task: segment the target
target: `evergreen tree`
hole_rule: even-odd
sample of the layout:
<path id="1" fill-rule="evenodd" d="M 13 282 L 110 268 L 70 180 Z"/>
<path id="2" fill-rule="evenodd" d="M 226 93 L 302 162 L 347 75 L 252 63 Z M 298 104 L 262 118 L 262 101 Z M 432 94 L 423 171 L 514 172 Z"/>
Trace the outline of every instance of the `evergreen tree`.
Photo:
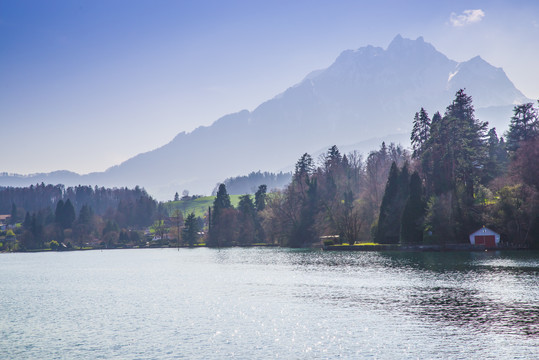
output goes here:
<path id="1" fill-rule="evenodd" d="M 400 217 L 396 212 L 395 204 L 399 194 L 399 169 L 394 161 L 391 166 L 380 208 L 377 230 L 374 241 L 378 243 L 394 243 L 398 242 L 398 232 L 396 235 L 392 228 L 392 222 L 394 223 L 397 217 L 400 221 Z M 400 224 L 399 220 L 396 224 Z"/>
<path id="2" fill-rule="evenodd" d="M 256 219 L 256 211 L 255 206 L 252 200 L 250 195 L 242 195 L 239 202 L 238 207 L 239 214 L 238 215 L 238 224 L 239 228 L 238 241 L 241 246 L 249 245 L 253 244 L 255 239 Z"/>
<path id="3" fill-rule="evenodd" d="M 43 231 L 44 230 L 43 221 L 42 217 L 35 213 L 33 213 L 31 217 L 31 227 L 30 225 L 32 236 L 33 234 L 34 243 L 37 248 L 44 248 L 44 244 Z"/>
<path id="4" fill-rule="evenodd" d="M 283 223 L 286 223 L 285 236 L 289 246 L 294 247 L 300 247 L 312 243 L 316 238 L 316 231 L 314 227 L 315 222 L 314 218 L 317 211 L 317 180 L 314 174 L 315 169 L 312 158 L 309 154 L 305 153 L 301 157 L 296 164 L 293 176 L 292 181 L 285 191 L 283 206 L 279 211 L 283 214 Z"/>
<path id="5" fill-rule="evenodd" d="M 489 122 L 481 122 L 475 118 L 473 105 L 471 96 L 466 95 L 463 89 L 457 91 L 455 99 L 452 104 L 447 107 L 445 116 L 451 124 L 450 143 L 453 148 L 451 161 L 454 168 L 453 174 L 454 178 L 454 184 L 461 183 L 465 189 L 465 202 L 468 206 L 473 203 L 474 191 L 474 185 L 479 179 L 480 171 L 486 160 L 486 130 Z"/>
<path id="6" fill-rule="evenodd" d="M 497 147 L 498 152 L 496 157 L 499 163 L 501 170 L 502 173 L 505 173 L 507 169 L 509 162 L 509 157 L 506 143 L 503 137 L 499 138 L 499 142 L 498 149 Z"/>
<path id="7" fill-rule="evenodd" d="M 325 156 L 324 163 L 325 168 L 326 172 L 330 170 L 333 167 L 340 165 L 342 161 L 342 157 L 338 148 L 335 144 L 333 146 L 329 148 L 327 155 Z"/>
<path id="8" fill-rule="evenodd" d="M 220 184 L 216 197 L 214 200 L 213 206 L 214 212 L 214 218 L 218 216 L 218 212 L 222 209 L 232 208 L 230 198 L 227 192 L 226 187 L 224 184 Z"/>
<path id="9" fill-rule="evenodd" d="M 439 137 L 437 136 L 440 132 L 442 117 L 440 113 L 436 112 L 431 119 L 429 130 L 429 136 L 423 145 L 420 157 L 421 176 L 425 180 L 427 193 L 435 193 L 435 171 L 434 169 L 437 164 L 436 162 L 440 156 L 439 151 L 438 151 L 441 146 Z"/>
<path id="10" fill-rule="evenodd" d="M 501 175 L 506 171 L 508 159 L 507 153 L 503 139 L 499 140 L 495 128 L 491 128 L 487 134 L 488 138 L 487 142 L 488 152 L 488 157 L 485 166 L 482 179 L 482 184 L 488 184 L 492 180 L 497 177 Z"/>
<path id="11" fill-rule="evenodd" d="M 527 103 L 525 104 L 514 106 L 514 115 L 512 116 L 508 131 L 506 135 L 507 143 L 507 150 L 514 152 L 519 148 L 521 142 L 529 140 L 539 135 L 539 121 L 538 110 L 534 108 L 532 103 Z"/>
<path id="12" fill-rule="evenodd" d="M 232 207 L 231 203 L 230 198 L 227 192 L 225 184 L 220 184 L 219 189 L 213 203 L 213 214 L 212 218 L 213 224 L 211 225 L 215 225 L 219 220 L 220 215 L 223 209 L 227 209 Z"/>
<path id="13" fill-rule="evenodd" d="M 364 205 L 364 214 L 366 219 L 365 223 L 370 225 L 363 228 L 368 229 L 372 235 L 371 237 L 376 237 L 376 224 L 379 216 L 382 199 L 392 163 L 389 153 L 384 141 L 378 151 L 371 151 L 366 161 L 364 176 L 359 176 L 358 180 L 362 183 L 365 188 L 360 200 Z M 397 163 L 401 163 L 407 155 L 403 152 L 395 152 L 402 153 L 402 157 Z"/>
<path id="14" fill-rule="evenodd" d="M 316 178 L 308 180 L 308 186 L 305 193 L 305 196 L 302 201 L 299 216 L 299 220 L 294 228 L 290 243 L 290 246 L 295 247 L 300 247 L 309 245 L 317 239 L 317 233 L 315 227 L 315 219 L 318 209 L 317 199 L 318 187 L 318 182 Z"/>
<path id="15" fill-rule="evenodd" d="M 266 193 L 267 187 L 264 183 L 264 185 L 260 185 L 255 195 L 255 206 L 256 210 L 255 219 L 255 242 L 260 243 L 265 242 L 266 238 L 263 226 L 262 225 L 261 213 L 266 207 L 267 194 Z"/>
<path id="16" fill-rule="evenodd" d="M 178 192 L 176 192 L 174 196 L 174 200 L 175 202 L 180 200 Z"/>
<path id="17" fill-rule="evenodd" d="M 78 218 L 76 222 L 73 226 L 73 238 L 77 240 L 79 247 L 83 247 L 85 242 L 87 241 L 91 232 L 95 230 L 94 219 L 94 214 L 92 208 L 85 203 L 81 208 Z"/>
<path id="18" fill-rule="evenodd" d="M 431 204 L 430 218 L 437 229 L 446 228 L 451 228 L 456 236 L 450 240 L 465 239 L 468 233 L 478 226 L 480 221 L 474 208 L 475 190 L 478 184 L 488 182 L 488 171 L 489 149 L 486 136 L 487 122 L 482 122 L 475 118 L 472 98 L 461 90 L 457 91 L 454 101 L 447 107 L 443 118 L 436 113 L 431 121 L 430 136 L 427 142 L 426 150 L 421 157 L 422 176 L 424 175 L 428 196 L 437 196 Z M 490 137 L 494 152 L 501 154 L 500 145 L 494 132 L 490 132 Z M 442 206 L 450 206 L 447 210 L 451 215 L 444 220 L 452 223 L 443 224 L 439 221 L 444 221 Z"/>
<path id="19" fill-rule="evenodd" d="M 423 240 L 423 224 L 425 213 L 425 204 L 422 198 L 422 187 L 421 180 L 418 173 L 414 172 L 410 179 L 410 187 L 409 196 L 406 202 L 401 219 L 400 240 L 401 243 L 421 243 Z"/>
<path id="20" fill-rule="evenodd" d="M 409 186 L 410 176 L 408 168 L 408 163 L 405 163 L 402 167 L 399 173 L 399 179 L 398 183 L 399 187 L 399 196 L 398 201 L 404 205 L 409 195 L 409 190 L 410 190 Z"/>
<path id="21" fill-rule="evenodd" d="M 64 202 L 63 200 L 59 200 L 57 203 L 55 211 L 55 222 L 61 225 L 64 223 L 64 212 L 63 208 L 64 206 Z"/>
<path id="22" fill-rule="evenodd" d="M 62 221 L 61 223 L 64 229 L 71 228 L 73 223 L 74 222 L 76 217 L 75 212 L 75 210 L 70 200 L 68 198 L 64 204 L 62 211 L 63 212 L 62 217 Z"/>
<path id="23" fill-rule="evenodd" d="M 265 185 L 260 185 L 257 190 L 255 194 L 255 206 L 257 211 L 259 212 L 264 210 L 266 203 L 266 196 L 267 186 Z"/>
<path id="24" fill-rule="evenodd" d="M 183 239 L 187 242 L 190 247 L 192 247 L 197 243 L 199 227 L 197 219 L 192 211 L 187 217 L 185 221 L 183 232 Z"/>
<path id="25" fill-rule="evenodd" d="M 314 169 L 314 163 L 312 158 L 308 153 L 304 153 L 298 161 L 295 166 L 295 171 L 293 177 L 295 181 L 302 179 L 307 178 L 313 173 Z"/>
<path id="26" fill-rule="evenodd" d="M 471 98 L 461 89 L 456 93 L 455 100 L 447 108 L 443 118 L 438 113 L 434 115 L 431 124 L 430 135 L 426 149 L 421 159 L 422 168 L 426 181 L 428 193 L 439 195 L 448 191 L 456 192 L 457 186 L 463 186 L 463 203 L 470 206 L 473 202 L 475 184 L 479 182 L 487 158 L 486 131 L 488 123 L 479 121 L 475 117 Z"/>
<path id="27" fill-rule="evenodd" d="M 379 243 L 398 243 L 400 235 L 400 227 L 402 214 L 409 192 L 409 183 L 410 179 L 407 162 L 405 163 L 400 171 L 395 162 L 392 162 L 385 190 L 380 209 L 377 227 L 374 240 Z"/>
<path id="28" fill-rule="evenodd" d="M 79 217 L 78 222 L 82 224 L 90 224 L 93 218 L 94 214 L 92 208 L 86 204 L 84 204 L 81 209 L 79 213 Z"/>
<path id="29" fill-rule="evenodd" d="M 410 138 L 412 146 L 413 151 L 412 158 L 420 158 L 425 150 L 426 144 L 428 140 L 430 135 L 430 131 L 431 121 L 427 113 L 422 107 L 418 113 L 417 111 L 414 118 L 412 132 Z"/>
<path id="30" fill-rule="evenodd" d="M 226 242 L 234 241 L 230 232 L 234 230 L 233 228 L 232 230 L 234 213 L 227 210 L 233 210 L 231 205 L 230 198 L 227 192 L 225 184 L 220 184 L 216 197 L 214 200 L 211 219 L 211 225 L 209 233 L 208 242 L 208 246 L 218 246 L 219 244 L 228 245 L 233 245 L 231 244 L 225 244 L 225 238 L 227 238 Z"/>

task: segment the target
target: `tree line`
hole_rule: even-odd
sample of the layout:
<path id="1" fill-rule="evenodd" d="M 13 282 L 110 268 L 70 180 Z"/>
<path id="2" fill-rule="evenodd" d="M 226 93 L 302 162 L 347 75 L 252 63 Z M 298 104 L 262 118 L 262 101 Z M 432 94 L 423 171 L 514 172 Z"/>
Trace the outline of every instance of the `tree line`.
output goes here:
<path id="1" fill-rule="evenodd" d="M 349 242 L 370 237 L 384 191 L 384 184 L 392 163 L 403 165 L 409 158 L 408 153 L 399 145 L 382 143 L 379 150 L 371 152 L 365 161 L 357 151 L 342 155 L 337 146 L 333 146 L 316 161 L 307 153 L 301 156 L 296 165 L 290 184 L 284 189 L 268 193 L 265 186 L 260 186 L 253 199 L 250 195 L 243 195 L 237 209 L 231 206 L 225 184 L 221 184 L 213 205 L 209 210 L 210 223 L 207 245 L 215 246 L 248 245 L 258 243 L 295 247 L 310 246 L 324 236 L 338 235 L 341 241 Z"/>
<path id="2" fill-rule="evenodd" d="M 9 221 L 12 225 L 20 224 L 14 228 L 18 241 L 15 248 L 21 250 L 41 249 L 51 245 L 52 240 L 57 245 L 61 244 L 82 247 L 87 244 L 109 246 L 121 243 L 133 242 L 137 243 L 144 241 L 141 231 L 150 225 L 158 215 L 159 204 L 141 188 L 129 189 L 111 189 L 86 186 L 70 187 L 66 189 L 61 185 L 50 185 L 39 184 L 24 188 L 9 187 L 0 190 L 0 206 L 4 212 L 10 203 Z"/>
<path id="3" fill-rule="evenodd" d="M 292 175 L 290 172 L 285 173 L 281 172 L 277 173 L 265 172 L 258 171 L 256 172 L 252 172 L 245 176 L 240 176 L 227 178 L 223 182 L 227 189 L 228 194 L 235 195 L 239 195 L 251 193 L 255 193 L 260 185 L 264 184 L 268 190 L 281 189 L 285 187 L 290 183 Z M 217 184 L 211 195 L 216 195 L 220 184 Z"/>
<path id="4" fill-rule="evenodd" d="M 410 153 L 399 145 L 382 143 L 380 149 L 371 152 L 365 159 L 356 152 L 343 155 L 335 145 L 315 161 L 307 152 L 297 161 L 289 186 L 268 194 L 260 187 L 254 199 L 245 194 L 236 210 L 230 204 L 225 184 L 220 184 L 213 207 L 209 210 L 210 222 L 207 244 L 213 246 L 247 245 L 259 242 L 294 247 L 310 246 L 322 240 L 352 244 L 358 241 L 388 244 L 426 244 L 467 243 L 469 234 L 483 226 L 487 226 L 500 233 L 504 244 L 523 247 L 539 246 L 539 129 L 538 110 L 530 103 L 515 106 L 506 136 L 499 138 L 495 128 L 488 128 L 488 123 L 476 119 L 471 96 L 461 89 L 442 114 L 438 111 L 431 117 L 423 107 L 416 113 L 412 123 L 411 140 L 412 148 Z"/>
<path id="5" fill-rule="evenodd" d="M 145 245 L 150 238 L 158 245 L 180 246 L 205 244 L 210 247 L 231 246 L 274 245 L 294 247 L 308 247 L 320 242 L 339 243 L 373 242 L 383 244 L 427 244 L 466 243 L 470 233 L 485 225 L 500 233 L 504 244 L 522 247 L 538 247 L 539 237 L 539 128 L 538 109 L 531 103 L 515 106 L 507 132 L 501 137 L 487 123 L 476 118 L 471 97 L 460 89 L 442 114 L 436 111 L 432 116 L 422 107 L 415 115 L 412 122 L 410 152 L 399 145 L 382 143 L 379 149 L 370 152 L 365 158 L 356 151 L 344 154 L 334 145 L 316 159 L 306 152 L 298 159 L 288 185 L 279 190 L 268 191 L 268 185 L 259 185 L 254 195 L 242 195 L 237 206 L 232 206 L 226 182 L 218 186 L 215 197 L 203 219 L 157 202 L 142 189 L 108 189 L 88 186 L 68 187 L 39 184 L 25 188 L 0 188 L 0 212 L 11 214 L 11 224 L 22 223 L 16 230 L 21 249 L 36 249 L 68 244 L 81 247 L 89 243 L 107 247 Z M 244 178 L 237 178 L 237 184 L 250 184 L 264 178 L 274 178 L 270 173 L 253 173 Z M 189 199 L 188 192 L 184 191 L 182 199 Z M 177 193 L 174 200 L 181 201 Z"/>

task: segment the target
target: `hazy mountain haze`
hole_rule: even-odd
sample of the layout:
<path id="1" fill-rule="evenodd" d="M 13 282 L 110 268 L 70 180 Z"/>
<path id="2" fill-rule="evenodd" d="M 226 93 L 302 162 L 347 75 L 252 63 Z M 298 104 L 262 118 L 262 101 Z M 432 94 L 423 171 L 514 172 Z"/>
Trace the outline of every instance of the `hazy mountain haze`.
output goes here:
<path id="1" fill-rule="evenodd" d="M 64 183 L 97 184 L 107 186 L 142 186 L 159 198 L 168 200 L 176 190 L 188 189 L 193 193 L 209 193 L 216 183 L 228 177 L 259 170 L 278 171 L 291 165 L 305 152 L 312 153 L 335 144 L 344 148 L 354 147 L 364 152 L 374 149 L 382 140 L 407 143 L 414 113 L 423 105 L 431 115 L 438 110 L 442 112 L 453 98 L 456 90 L 464 87 L 473 98 L 478 117 L 501 130 L 507 125 L 513 104 L 530 101 L 511 82 L 502 69 L 495 67 L 478 57 L 459 63 L 448 58 L 421 37 L 414 40 L 397 35 L 386 49 L 370 46 L 342 52 L 328 68 L 310 73 L 305 79 L 255 108 L 252 112 L 245 110 L 221 117 L 210 126 L 202 126 L 189 133 L 182 132 L 167 144 L 155 150 L 140 154 L 101 173 L 94 173 L 79 177 L 71 175 Z M 0 184 L 6 184 L 10 181 L 41 182 L 42 177 L 9 179 L 2 176 Z"/>
<path id="2" fill-rule="evenodd" d="M 489 63 L 502 68 L 520 91 L 532 99 L 539 98 L 539 72 L 535 70 L 539 51 L 539 2 L 530 0 L 502 1 L 479 0 L 472 3 L 465 0 L 427 2 L 418 0 L 405 1 L 383 0 L 375 2 L 345 0 L 329 1 L 307 0 L 266 2 L 245 0 L 217 1 L 210 0 L 82 2 L 38 1 L 0 1 L 0 126 L 2 133 L 1 150 L 0 171 L 25 174 L 66 169 L 83 174 L 107 169 L 134 156 L 157 148 L 169 142 L 181 131 L 190 132 L 200 126 L 208 126 L 223 115 L 246 109 L 252 112 L 262 103 L 303 78 L 311 69 L 327 69 L 343 49 L 354 49 L 370 44 L 386 49 L 397 33 L 411 39 L 421 36 L 453 61 L 464 62 L 478 55 Z"/>

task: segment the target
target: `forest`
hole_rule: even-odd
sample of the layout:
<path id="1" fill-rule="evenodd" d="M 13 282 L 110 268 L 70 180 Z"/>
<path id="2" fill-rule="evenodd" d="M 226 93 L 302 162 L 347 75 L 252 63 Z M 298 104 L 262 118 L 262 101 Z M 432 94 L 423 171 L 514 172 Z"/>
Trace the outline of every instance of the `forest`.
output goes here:
<path id="1" fill-rule="evenodd" d="M 247 176 L 238 176 L 225 179 L 222 183 L 226 186 L 228 195 L 240 195 L 252 193 L 254 194 L 260 184 L 265 184 L 269 192 L 276 189 L 281 189 L 285 187 L 290 183 L 292 175 L 290 172 L 285 173 L 281 172 L 277 173 L 265 172 L 258 171 L 249 173 Z M 216 196 L 220 183 L 218 183 L 212 192 L 212 195 Z"/>
<path id="2" fill-rule="evenodd" d="M 467 243 L 469 234 L 485 225 L 499 233 L 504 247 L 519 248 L 539 248 L 539 126 L 538 109 L 531 103 L 515 106 L 506 133 L 499 137 L 495 129 L 475 117 L 472 97 L 460 89 L 442 114 L 436 111 L 431 117 L 423 107 L 413 116 L 410 137 L 412 148 L 408 150 L 399 145 L 382 143 L 379 149 L 370 152 L 365 158 L 357 152 L 342 154 L 334 145 L 316 160 L 306 153 L 299 158 L 288 184 L 281 189 L 268 191 L 268 184 L 261 185 L 256 189 L 244 190 L 263 177 L 273 185 L 289 174 L 252 173 L 248 176 L 228 179 L 217 187 L 215 197 L 203 216 L 183 212 L 174 206 L 179 201 L 193 201 L 198 198 L 185 192 L 182 198 L 176 193 L 174 202 L 158 203 L 142 189 L 108 189 L 88 186 L 68 187 L 39 184 L 25 188 L 0 188 L 0 214 L 10 214 L 9 223 L 0 234 L 1 249 L 6 250 L 163 246 L 207 246 L 214 247 L 268 245 L 295 247 L 309 247 L 319 244 L 431 244 L 438 245 Z M 234 207 L 231 201 L 227 185 L 246 191 Z"/>
<path id="3" fill-rule="evenodd" d="M 251 195 L 243 195 L 237 208 L 232 208 L 224 183 L 219 187 L 209 221 L 209 232 L 207 242 L 209 246 L 241 246 L 260 243 L 294 247 L 309 247 L 325 238 L 328 243 L 341 243 L 372 242 L 382 244 L 448 244 L 469 243 L 468 235 L 485 225 L 501 234 L 502 244 L 507 247 L 537 248 L 539 240 L 539 127 L 538 110 L 530 103 L 515 106 L 505 137 L 499 137 L 494 128 L 476 118 L 471 97 L 461 89 L 442 114 L 436 111 L 431 117 L 423 107 L 416 113 L 412 123 L 411 140 L 412 148 L 409 152 L 399 145 L 382 143 L 379 149 L 371 152 L 365 159 L 356 152 L 342 155 L 336 145 L 315 161 L 309 154 L 303 154 L 297 162 L 290 184 L 283 190 L 266 194 L 265 187 L 261 186 L 252 200 Z"/>
<path id="4" fill-rule="evenodd" d="M 6 229 L 0 241 L 4 250 L 27 250 L 49 248 L 49 247 L 61 249 L 62 244 L 67 248 L 105 246 L 130 243 L 143 243 L 143 229 L 152 224 L 159 211 L 159 204 L 141 188 L 129 189 L 111 189 L 87 186 L 65 187 L 61 185 L 46 185 L 42 183 L 23 188 L 6 187 L 0 190 L 0 213 L 10 215 Z"/>

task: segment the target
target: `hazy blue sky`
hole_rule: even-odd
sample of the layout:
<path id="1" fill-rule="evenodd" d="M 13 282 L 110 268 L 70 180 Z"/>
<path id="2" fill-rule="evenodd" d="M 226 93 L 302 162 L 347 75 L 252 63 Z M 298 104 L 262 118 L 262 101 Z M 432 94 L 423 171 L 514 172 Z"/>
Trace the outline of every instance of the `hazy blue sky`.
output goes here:
<path id="1" fill-rule="evenodd" d="M 141 152 L 149 151 L 170 141 L 179 132 L 210 124 L 222 115 L 245 109 L 252 110 L 259 104 L 298 82 L 310 71 L 329 66 L 342 50 L 358 48 L 369 44 L 385 48 L 397 34 L 414 39 L 421 36 L 450 58 L 461 62 L 479 55 L 495 66 L 503 68 L 518 88 L 531 98 L 539 99 L 539 1 L 458 1 L 352 1 L 326 0 L 173 1 L 97 0 L 35 1 L 1 0 L 0 8 L 0 172 L 30 173 L 63 169 L 84 173 L 104 170 Z"/>

